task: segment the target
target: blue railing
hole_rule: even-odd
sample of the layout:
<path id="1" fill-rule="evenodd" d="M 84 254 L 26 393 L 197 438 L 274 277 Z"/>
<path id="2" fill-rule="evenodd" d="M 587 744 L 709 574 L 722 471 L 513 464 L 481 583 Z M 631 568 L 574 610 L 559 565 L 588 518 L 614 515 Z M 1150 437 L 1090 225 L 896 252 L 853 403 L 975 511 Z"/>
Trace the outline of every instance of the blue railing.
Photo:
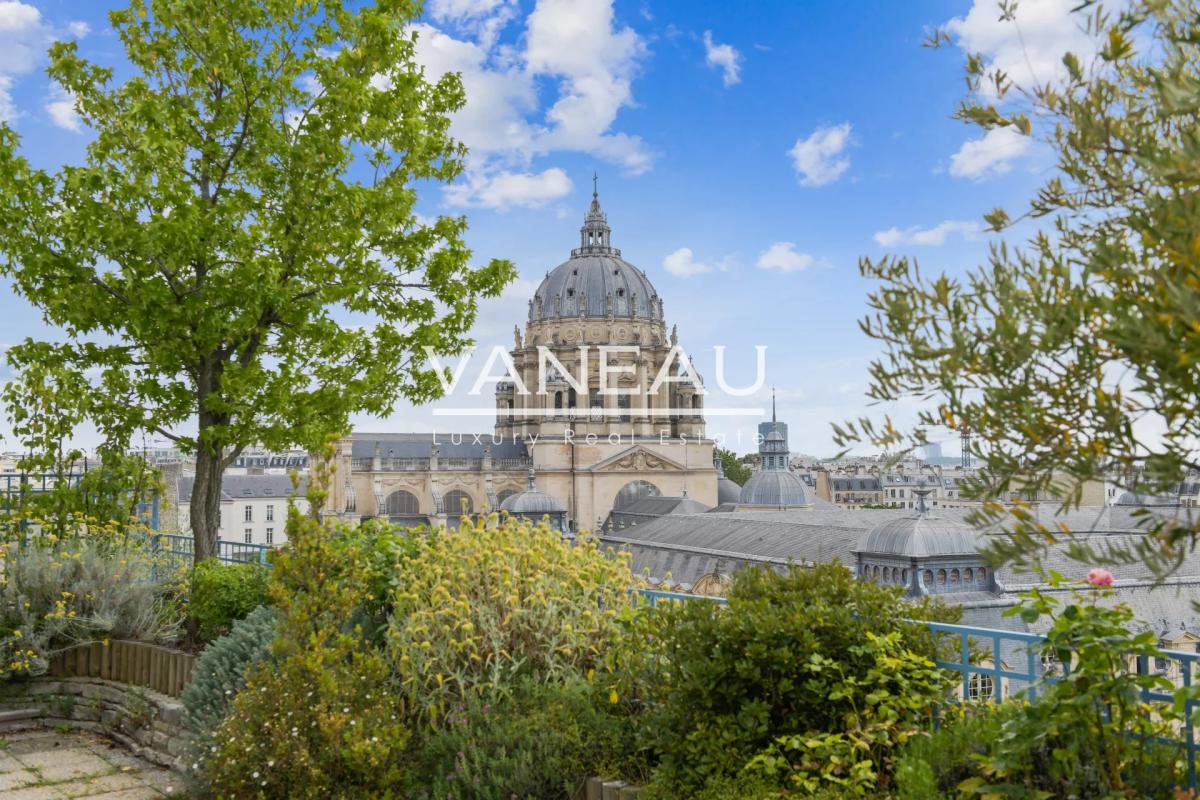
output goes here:
<path id="1" fill-rule="evenodd" d="M 961 680 L 961 702 L 993 700 L 998 703 L 1019 693 L 1034 701 L 1041 687 L 1056 680 L 1058 671 L 1069 672 L 1069 665 L 1042 662 L 1044 637 L 1037 634 L 934 622 L 920 621 L 939 637 L 950 637 L 956 640 L 951 651 L 959 655 L 958 661 L 936 660 L 937 667 L 958 673 Z M 1150 674 L 1150 659 L 1154 657 L 1156 670 L 1186 690 L 1194 684 L 1193 670 L 1200 659 L 1200 654 L 1161 649 L 1155 656 L 1131 657 L 1136 674 Z M 1196 742 L 1193 715 L 1200 702 L 1189 699 L 1184 701 L 1183 720 L 1177 737 L 1159 740 L 1162 744 L 1182 749 L 1186 756 L 1189 788 L 1197 788 L 1197 754 L 1200 749 Z M 664 600 L 688 601 L 705 600 L 727 605 L 726 598 L 638 588 L 633 594 L 651 608 Z M 1143 703 L 1173 705 L 1175 697 L 1169 692 L 1143 689 L 1140 694 Z"/>
<path id="2" fill-rule="evenodd" d="M 268 565 L 267 554 L 273 550 L 272 546 L 240 543 L 218 540 L 217 545 L 217 559 L 222 562 L 233 564 L 256 563 Z M 149 537 L 152 547 L 164 556 L 173 564 L 191 564 L 194 554 L 194 541 L 192 536 L 173 534 L 154 534 Z"/>

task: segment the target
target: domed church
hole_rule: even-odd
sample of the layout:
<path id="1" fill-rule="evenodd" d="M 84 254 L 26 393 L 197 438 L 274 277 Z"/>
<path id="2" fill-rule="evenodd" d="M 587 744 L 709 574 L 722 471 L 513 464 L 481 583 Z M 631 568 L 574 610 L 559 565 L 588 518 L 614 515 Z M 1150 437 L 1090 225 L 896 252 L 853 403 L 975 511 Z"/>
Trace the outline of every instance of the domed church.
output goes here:
<path id="1" fill-rule="evenodd" d="M 336 479 L 326 511 L 350 519 L 384 516 L 405 525 L 456 525 L 463 516 L 498 510 L 506 499 L 525 490 L 529 469 L 536 470 L 539 491 L 560 501 L 568 530 L 597 530 L 611 512 L 653 495 L 687 496 L 708 506 L 717 505 L 717 472 L 713 464 L 713 442 L 705 436 L 702 378 L 679 348 L 675 328 L 667 329 L 663 301 L 644 270 L 625 260 L 612 242 L 612 232 L 595 187 L 578 242 L 567 260 L 548 271 L 529 302 L 525 329 L 516 326 L 511 357 L 516 372 L 497 385 L 495 431 L 485 434 L 356 433 L 338 442 Z"/>

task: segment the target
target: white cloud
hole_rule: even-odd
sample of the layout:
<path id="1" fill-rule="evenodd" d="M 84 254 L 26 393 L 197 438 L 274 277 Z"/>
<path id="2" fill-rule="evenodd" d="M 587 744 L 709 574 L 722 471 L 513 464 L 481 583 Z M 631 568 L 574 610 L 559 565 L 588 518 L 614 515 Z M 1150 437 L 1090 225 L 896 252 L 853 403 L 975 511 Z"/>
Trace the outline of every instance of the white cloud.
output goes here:
<path id="1" fill-rule="evenodd" d="M 879 245 L 885 247 L 894 247 L 903 244 L 925 246 L 942 246 L 951 234 L 960 234 L 965 238 L 972 238 L 980 229 L 978 223 L 963 221 L 943 221 L 943 222 L 932 228 L 911 227 L 903 230 L 896 227 L 874 233 L 874 239 Z"/>
<path id="2" fill-rule="evenodd" d="M 15 0 L 0 0 L 0 73 L 10 75 L 26 73 L 32 70 L 37 60 L 42 56 L 49 39 L 48 31 L 37 8 Z"/>
<path id="3" fill-rule="evenodd" d="M 714 271 L 713 267 L 695 260 L 693 251 L 687 247 L 682 247 L 663 258 L 662 267 L 669 273 L 678 277 L 690 277 Z"/>
<path id="4" fill-rule="evenodd" d="M 983 179 L 1008 172 L 1011 168 L 1011 161 L 1028 152 L 1031 146 L 1031 139 L 1023 135 L 1012 126 L 991 128 L 982 137 L 965 142 L 951 158 L 950 174 L 956 177 L 964 177 L 974 179 Z"/>
<path id="5" fill-rule="evenodd" d="M 77 39 L 85 38 L 90 32 L 90 27 L 88 23 L 84 21 L 72 21 L 67 24 L 67 30 L 70 35 Z"/>
<path id="6" fill-rule="evenodd" d="M 998 69 L 1003 71 L 1018 85 L 1030 87 L 1063 80 L 1066 74 L 1061 57 L 1068 51 L 1075 53 L 1084 64 L 1095 52 L 1095 42 L 1082 28 L 1087 14 L 1072 14 L 1071 9 L 1079 5 L 1078 0 L 1040 0 L 1016 3 L 1013 21 L 1001 21 L 996 0 L 975 0 L 966 16 L 952 19 L 945 26 L 960 48 L 969 53 L 982 55 L 988 70 Z M 994 96 L 994 88 L 986 83 L 981 88 L 988 96 Z"/>
<path id="7" fill-rule="evenodd" d="M 446 198 L 449 205 L 465 207 L 483 207 L 495 210 L 506 210 L 514 207 L 539 208 L 568 194 L 572 188 L 572 183 L 564 171 L 558 168 L 551 168 L 538 173 L 499 172 L 492 174 L 477 172 L 468 176 L 467 181 L 446 188 Z"/>
<path id="8" fill-rule="evenodd" d="M 517 178 L 546 190 L 532 195 L 552 197 L 564 182 L 547 180 L 548 170 L 532 176 L 533 160 L 558 152 L 581 152 L 614 163 L 634 175 L 649 170 L 654 156 L 639 136 L 612 130 L 620 110 L 633 104 L 631 85 L 646 47 L 635 31 L 615 25 L 611 0 L 539 0 L 525 22 L 525 34 L 519 45 L 497 44 L 498 33 L 516 16 L 516 0 L 434 0 L 429 14 L 439 27 L 424 22 L 413 27 L 417 37 L 417 59 L 431 80 L 450 72 L 460 73 L 467 103 L 452 119 L 451 133 L 471 150 L 463 185 L 446 192 L 452 203 L 489 205 L 485 199 Z"/>
<path id="9" fill-rule="evenodd" d="M 44 108 L 54 124 L 61 128 L 75 132 L 79 132 L 82 128 L 80 118 L 75 107 L 75 96 L 66 90 L 57 83 L 53 83 Z"/>
<path id="10" fill-rule="evenodd" d="M 706 62 L 710 67 L 719 68 L 722 72 L 723 84 L 727 87 L 740 83 L 740 69 L 742 58 L 741 53 L 729 44 L 715 44 L 710 30 L 703 33 L 703 40 L 705 48 Z"/>
<path id="11" fill-rule="evenodd" d="M 809 254 L 797 252 L 795 242 L 776 242 L 760 255 L 757 261 L 757 266 L 762 269 L 776 269 L 786 273 L 801 271 L 814 264 L 816 260 Z"/>
<path id="12" fill-rule="evenodd" d="M 465 107 L 454 115 L 450 132 L 477 156 L 498 152 L 529 153 L 535 133 L 524 117 L 537 108 L 536 90 L 532 79 L 515 66 L 492 66 L 488 51 L 480 44 L 454 38 L 429 25 L 421 24 L 415 27 L 417 35 L 416 60 L 425 68 L 427 77 L 434 81 L 449 72 L 459 72 L 467 100 Z"/>
<path id="13" fill-rule="evenodd" d="M 852 126 L 847 122 L 834 126 L 818 127 L 809 137 L 799 139 L 789 152 L 802 186 L 817 187 L 829 184 L 838 179 L 849 168 L 850 160 L 841 155 L 849 143 Z"/>
<path id="14" fill-rule="evenodd" d="M 590 153 L 619 164 L 631 173 L 638 174 L 649 169 L 653 158 L 639 136 L 608 132 L 620 109 L 632 103 L 631 82 L 646 51 L 644 41 L 630 28 L 615 29 L 611 0 L 540 0 L 527 20 L 525 66 L 531 73 L 559 79 L 557 100 L 544 116 L 548 124 L 539 137 L 538 151 L 566 149 Z"/>
<path id="15" fill-rule="evenodd" d="M 476 37 L 485 49 L 490 49 L 494 44 L 500 32 L 517 14 L 517 5 L 515 0 L 433 0 L 427 5 L 430 16 L 439 23 L 449 25 Z"/>

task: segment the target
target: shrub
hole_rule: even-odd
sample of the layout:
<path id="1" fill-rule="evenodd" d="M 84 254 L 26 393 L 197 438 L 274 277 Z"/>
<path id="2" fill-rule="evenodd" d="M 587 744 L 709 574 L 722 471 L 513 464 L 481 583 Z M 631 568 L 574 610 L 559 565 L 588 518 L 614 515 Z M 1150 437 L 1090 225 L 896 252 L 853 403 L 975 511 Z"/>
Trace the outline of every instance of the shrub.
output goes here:
<path id="1" fill-rule="evenodd" d="M 234 623 L 230 633 L 220 637 L 205 648 L 196 661 L 191 680 L 181 695 L 184 711 L 184 720 L 192 741 L 190 761 L 195 772 L 206 759 L 212 746 L 214 733 L 226 716 L 233 699 L 245 685 L 246 673 L 251 666 L 267 659 L 276 633 L 278 614 L 272 607 L 260 606 L 244 618 Z"/>
<path id="2" fill-rule="evenodd" d="M 15 543 L 4 546 L 0 552 L 3 562 L 0 583 L 0 677 L 21 674 L 37 675 L 46 672 L 50 656 L 79 643 L 124 639 L 154 642 L 172 642 L 178 637 L 181 621 L 167 587 L 152 581 L 160 558 L 143 540 L 113 541 L 102 538 L 75 538 L 59 541 L 48 539 L 40 544 L 22 547 Z"/>
<path id="3" fill-rule="evenodd" d="M 379 595 L 406 550 L 399 537 L 382 525 L 365 525 L 356 529 L 294 513 L 288 519 L 289 546 L 277 555 L 270 577 L 269 594 L 280 615 L 273 663 L 253 667 L 220 728 L 204 775 L 214 795 L 227 797 L 298 798 L 397 797 L 410 772 L 409 733 L 405 708 L 395 687 L 392 665 L 367 629 L 371 620 L 385 609 Z M 319 509 L 324 499 L 312 489 L 309 500 Z"/>
<path id="4" fill-rule="evenodd" d="M 402 562 L 396 576 L 388 643 L 410 701 L 424 719 L 436 721 L 458 703 L 472 696 L 492 700 L 523 678 L 545 682 L 564 681 L 589 670 L 617 633 L 617 618 L 630 602 L 629 591 L 634 582 L 626 557 L 608 557 L 597 548 L 595 540 L 583 536 L 572 545 L 546 525 L 509 519 L 492 528 L 464 526 L 459 532 L 438 531 L 418 541 L 414 555 Z"/>
<path id="5" fill-rule="evenodd" d="M 197 623 L 200 637 L 207 642 L 229 633 L 234 622 L 243 618 L 256 608 L 265 603 L 268 573 L 266 568 L 258 564 L 223 564 L 215 559 L 209 559 L 196 565 L 192 577 L 189 603 L 191 616 Z"/>
<path id="6" fill-rule="evenodd" d="M 927 628 L 904 620 L 912 614 L 951 619 L 952 611 L 935 606 L 915 606 L 901 602 L 896 591 L 858 580 L 836 562 L 809 569 L 795 567 L 785 574 L 751 568 L 737 573 L 726 607 L 700 600 L 641 610 L 627 621 L 629 636 L 608 662 L 611 699 L 637 718 L 638 734 L 658 759 L 653 782 L 689 797 L 712 783 L 736 778 L 754 761 L 752 771 L 782 787 L 806 789 L 808 740 L 829 735 L 814 748 L 842 758 L 854 752 L 846 774 L 827 777 L 846 779 L 863 759 L 885 787 L 892 771 L 892 748 L 927 723 L 929 712 L 942 695 L 944 683 L 932 664 L 936 646 Z"/>
<path id="7" fill-rule="evenodd" d="M 575 680 L 562 684 L 540 684 L 524 681 L 493 703 L 471 695 L 462 707 L 450 712 L 421 748 L 422 785 L 428 787 L 427 792 L 415 792 L 412 796 L 448 800 L 502 800 L 515 797 L 531 800 L 552 800 L 576 796 L 587 776 L 626 774 L 632 740 L 618 720 L 597 710 L 591 702 L 591 688 L 585 681 Z"/>
<path id="8" fill-rule="evenodd" d="M 982 753 L 974 757 L 979 769 L 956 786 L 964 796 L 999 796 L 1025 793 L 1048 798 L 1091 797 L 1173 797 L 1182 777 L 1176 761 L 1180 751 L 1157 741 L 1174 737 L 1181 721 L 1170 704 L 1146 704 L 1141 701 L 1142 690 L 1171 693 L 1176 688 L 1165 675 L 1138 674 L 1130 668 L 1133 658 L 1152 658 L 1159 653 L 1154 631 L 1137 632 L 1132 611 L 1126 605 L 1105 605 L 1112 598 L 1112 590 L 1075 591 L 1066 603 L 1035 589 L 1025 594 L 1020 605 L 1012 610 L 1029 622 L 1046 615 L 1051 620 L 1043 652 L 1070 666 L 1070 679 L 1042 683 L 1036 701 L 1016 706 L 999 720 Z M 1065 582 L 1053 572 L 1047 581 L 1056 589 Z M 1182 708 L 1187 689 L 1180 689 L 1176 707 Z"/>

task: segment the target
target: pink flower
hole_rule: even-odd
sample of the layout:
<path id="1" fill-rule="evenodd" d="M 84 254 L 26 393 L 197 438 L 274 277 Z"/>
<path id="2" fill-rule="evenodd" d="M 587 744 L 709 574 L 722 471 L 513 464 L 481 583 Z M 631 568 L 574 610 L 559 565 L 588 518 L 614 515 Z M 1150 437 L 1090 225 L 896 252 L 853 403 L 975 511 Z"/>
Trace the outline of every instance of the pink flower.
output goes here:
<path id="1" fill-rule="evenodd" d="M 1108 570 L 1103 568 L 1095 568 L 1090 570 L 1087 576 L 1087 582 L 1096 587 L 1111 587 L 1114 580 L 1112 573 Z"/>

